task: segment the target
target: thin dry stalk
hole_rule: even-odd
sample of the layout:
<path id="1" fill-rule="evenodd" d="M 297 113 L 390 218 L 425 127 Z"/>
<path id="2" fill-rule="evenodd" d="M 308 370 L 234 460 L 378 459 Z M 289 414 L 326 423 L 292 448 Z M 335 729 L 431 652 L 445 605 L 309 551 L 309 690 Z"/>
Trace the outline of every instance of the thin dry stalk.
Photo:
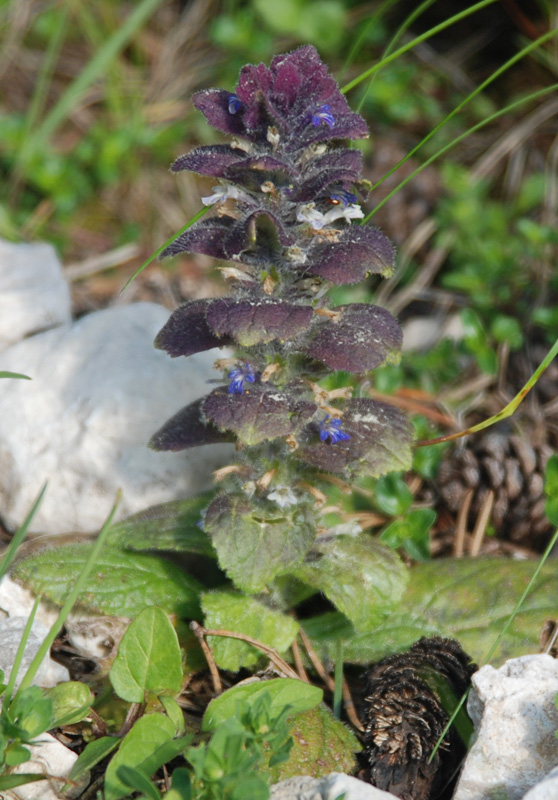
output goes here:
<path id="1" fill-rule="evenodd" d="M 316 672 L 320 677 L 328 689 L 333 692 L 335 687 L 334 681 L 328 673 L 305 632 L 300 627 L 299 634 L 300 638 L 304 646 L 308 656 Z"/>
<path id="2" fill-rule="evenodd" d="M 472 557 L 478 556 L 490 517 L 493 507 L 495 494 L 493 490 L 490 490 L 487 495 L 479 512 L 473 532 L 470 553 Z"/>
<path id="3" fill-rule="evenodd" d="M 295 638 L 292 643 L 291 648 L 295 665 L 299 678 L 305 682 L 310 683 L 310 680 L 304 666 L 300 649 L 297 639 Z"/>
<path id="4" fill-rule="evenodd" d="M 272 662 L 277 669 L 289 677 L 299 679 L 297 672 L 279 655 L 275 649 L 247 635 L 225 630 L 221 630 L 207 629 L 195 622 L 191 622 L 190 627 L 194 632 L 197 637 L 214 636 L 237 639 L 246 643 L 258 649 L 266 655 Z"/>
<path id="5" fill-rule="evenodd" d="M 343 677 L 342 688 L 342 694 L 344 702 L 344 707 L 351 724 L 362 733 L 365 729 L 357 715 L 352 698 L 351 692 L 345 677 Z"/>
<path id="6" fill-rule="evenodd" d="M 215 693 L 217 695 L 222 694 L 223 688 L 219 673 L 214 659 L 211 650 L 204 637 L 206 633 L 205 629 L 195 621 L 192 621 L 189 626 L 194 633 L 199 642 L 209 667 L 211 677 Z"/>
<path id="7" fill-rule="evenodd" d="M 121 265 L 137 257 L 140 252 L 140 248 L 138 244 L 130 243 L 114 249 L 108 252 L 88 258 L 82 261 L 68 265 L 63 269 L 67 280 L 72 281 L 89 276 L 101 271 Z"/>
<path id="8" fill-rule="evenodd" d="M 456 558 L 460 558 L 464 555 L 466 532 L 468 515 L 470 507 L 474 495 L 474 491 L 471 487 L 467 492 L 460 507 L 456 522 L 454 546 L 454 555 Z"/>

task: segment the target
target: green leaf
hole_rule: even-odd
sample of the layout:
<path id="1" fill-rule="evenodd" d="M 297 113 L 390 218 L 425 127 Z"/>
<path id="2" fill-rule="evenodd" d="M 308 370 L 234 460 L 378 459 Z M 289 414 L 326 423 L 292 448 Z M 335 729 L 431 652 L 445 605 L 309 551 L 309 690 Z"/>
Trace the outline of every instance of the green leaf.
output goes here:
<path id="1" fill-rule="evenodd" d="M 207 731 L 213 730 L 228 719 L 236 717 L 239 702 L 243 708 L 252 707 L 263 694 L 268 693 L 271 698 L 270 715 L 275 718 L 286 706 L 290 706 L 289 717 L 311 709 L 318 705 L 323 700 L 323 691 L 317 687 L 295 679 L 279 678 L 269 680 L 253 682 L 249 684 L 235 686 L 212 700 L 206 710 L 202 721 L 202 730 Z"/>
<path id="2" fill-rule="evenodd" d="M 192 790 L 190 773 L 188 769 L 184 768 L 176 768 L 172 774 L 172 783 L 171 788 L 165 795 L 165 800 L 192 800 Z"/>
<path id="3" fill-rule="evenodd" d="M 118 778 L 118 771 L 121 766 L 128 766 L 138 769 L 149 779 L 164 763 L 169 761 L 185 748 L 190 741 L 190 737 L 173 740 L 174 729 L 173 722 L 165 715 L 157 713 L 144 716 L 138 719 L 130 731 L 124 738 L 118 751 L 108 765 L 105 775 L 105 800 L 116 800 L 129 795 L 128 787 Z"/>
<path id="4" fill-rule="evenodd" d="M 199 526 L 203 511 L 214 496 L 214 492 L 207 492 L 188 499 L 160 504 L 131 516 L 112 527 L 106 544 L 129 550 L 162 550 L 186 552 L 215 557 L 215 551 L 208 537 Z"/>
<path id="5" fill-rule="evenodd" d="M 162 692 L 178 693 L 182 686 L 181 655 L 176 632 L 164 611 L 156 607 L 150 607 L 143 610 L 129 626 L 120 643 L 117 654 L 110 672 L 110 680 L 117 695 L 126 701 L 140 703 L 144 701 L 146 692 L 164 693 Z"/>
<path id="6" fill-rule="evenodd" d="M 117 771 L 117 776 L 125 785 L 134 790 L 140 792 L 149 800 L 161 800 L 161 794 L 151 781 L 140 771 L 132 767 L 123 764 Z"/>
<path id="7" fill-rule="evenodd" d="M 116 548 L 106 547 L 98 557 L 95 568 L 90 578 L 88 591 L 79 596 L 76 606 L 101 614 L 114 616 L 135 617 L 145 606 L 158 605 L 169 613 L 175 613 L 181 617 L 194 618 L 199 614 L 199 583 L 174 565 L 156 556 L 126 552 Z M 54 546 L 21 560 L 12 568 L 12 576 L 34 592 L 61 606 L 89 555 L 91 546 L 87 543 L 75 543 L 70 545 Z"/>
<path id="8" fill-rule="evenodd" d="M 209 507 L 204 520 L 204 525 L 217 551 L 220 565 L 229 575 L 237 587 L 248 593 L 261 592 L 273 578 L 302 560 L 313 542 L 315 535 L 315 524 L 313 514 L 307 509 L 296 507 L 288 513 L 278 510 L 272 515 L 265 515 L 256 511 L 244 497 L 228 495 L 217 497 Z"/>
<path id="9" fill-rule="evenodd" d="M 68 777 L 73 781 L 77 781 L 105 758 L 120 745 L 122 739 L 112 736 L 105 736 L 88 743 L 74 764 Z"/>
<path id="10" fill-rule="evenodd" d="M 67 681 L 47 690 L 46 695 L 52 700 L 54 717 L 51 726 L 52 728 L 77 723 L 86 717 L 93 702 L 94 697 L 90 689 L 84 683 L 72 681 Z"/>
<path id="11" fill-rule="evenodd" d="M 31 758 L 31 754 L 30 750 L 22 745 L 14 743 L 8 747 L 4 754 L 4 761 L 7 767 L 13 767 L 28 762 Z"/>
<path id="12" fill-rule="evenodd" d="M 322 591 L 335 606 L 350 618 L 357 630 L 374 630 L 385 615 L 396 607 L 404 591 L 407 579 L 407 570 L 396 553 L 366 534 L 356 536 L 340 535 L 318 537 L 305 563 L 292 572 L 296 578 Z"/>
<path id="13" fill-rule="evenodd" d="M 430 541 L 429 532 L 436 519 L 436 512 L 432 509 L 424 508 L 410 511 L 403 519 L 393 521 L 380 534 L 380 540 L 390 547 L 396 549 L 402 546 L 413 559 L 420 561 L 427 561 L 430 557 Z"/>
<path id="14" fill-rule="evenodd" d="M 409 585 L 398 608 L 372 633 L 355 634 L 343 616 L 332 614 L 305 622 L 305 630 L 324 657 L 334 658 L 337 637 L 344 640 L 344 661 L 363 664 L 380 659 L 387 654 L 404 650 L 423 636 L 439 635 L 457 638 L 475 661 L 482 661 L 493 644 L 535 571 L 537 564 L 533 561 L 517 561 L 495 558 L 448 558 L 415 565 L 410 571 Z M 496 667 L 507 659 L 539 651 L 539 632 L 545 620 L 555 615 L 558 566 L 552 560 L 543 566 L 539 576 L 507 634 L 502 640 L 491 662 Z"/>
<path id="15" fill-rule="evenodd" d="M 32 686 L 24 690 L 19 690 L 10 704 L 8 709 L 2 709 L 2 720 L 4 732 L 11 738 L 27 742 L 51 728 L 53 717 L 53 701 L 43 695 L 43 690 L 36 686 Z"/>
<path id="16" fill-rule="evenodd" d="M 546 466 L 545 475 L 545 484 L 544 491 L 546 498 L 545 509 L 545 513 L 552 525 L 558 526 L 558 454 L 554 454 L 549 459 Z"/>
<path id="17" fill-rule="evenodd" d="M 4 775 L 0 776 L 0 791 L 7 791 L 36 781 L 45 780 L 44 776 L 42 774 L 30 773 L 20 773 L 22 774 Z"/>
<path id="18" fill-rule="evenodd" d="M 255 599 L 231 592 L 210 592 L 202 595 L 202 607 L 205 617 L 205 626 L 214 629 L 224 629 L 244 634 L 256 639 L 280 652 L 287 650 L 298 632 L 298 624 L 290 617 L 270 609 Z M 243 666 L 254 666 L 262 657 L 261 651 L 239 640 L 221 637 L 208 637 L 215 660 L 221 668 L 237 671 Z"/>
<path id="19" fill-rule="evenodd" d="M 173 723 L 175 730 L 175 736 L 183 736 L 185 732 L 185 725 L 184 714 L 180 706 L 175 699 L 167 695 L 159 695 L 158 700 L 163 706 L 167 715 Z"/>
<path id="20" fill-rule="evenodd" d="M 332 771 L 350 773 L 355 769 L 355 754 L 362 748 L 353 733 L 347 728 L 323 705 L 296 716 L 291 723 L 289 732 L 294 741 L 288 761 L 269 769 L 273 783 L 298 775 L 309 775 L 317 778 L 327 775 Z"/>
<path id="21" fill-rule="evenodd" d="M 379 509 L 384 513 L 392 516 L 405 514 L 410 507 L 413 500 L 413 495 L 409 488 L 403 479 L 402 475 L 398 473 L 391 473 L 378 479 L 375 488 L 375 499 Z"/>
<path id="22" fill-rule="evenodd" d="M 15 373 L 7 371 L 0 371 L 0 379 L 2 378 L 23 379 L 27 380 L 31 380 L 31 378 L 30 377 L 23 374 Z"/>

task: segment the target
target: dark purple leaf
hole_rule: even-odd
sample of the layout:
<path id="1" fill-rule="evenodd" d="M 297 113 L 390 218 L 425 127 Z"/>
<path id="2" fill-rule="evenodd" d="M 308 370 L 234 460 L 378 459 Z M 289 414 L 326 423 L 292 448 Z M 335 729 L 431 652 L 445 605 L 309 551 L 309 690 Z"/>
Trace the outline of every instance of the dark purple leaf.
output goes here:
<path id="1" fill-rule="evenodd" d="M 308 259 L 304 266 L 304 272 L 319 276 L 337 285 L 353 284 L 361 281 L 370 273 L 378 273 L 386 277 L 392 274 L 395 254 L 395 248 L 389 239 L 378 229 L 362 225 L 351 225 L 340 232 L 335 238 L 331 237 L 316 236 L 308 254 Z"/>
<path id="2" fill-rule="evenodd" d="M 205 397 L 183 408 L 171 418 L 154 434 L 149 443 L 150 448 L 159 451 L 177 451 L 202 445 L 236 441 L 234 435 L 227 431 L 222 431 L 210 422 L 204 419 L 202 415 L 202 407 Z"/>
<path id="3" fill-rule="evenodd" d="M 297 173 L 286 161 L 266 155 L 250 158 L 248 157 L 241 162 L 232 165 L 225 173 L 224 177 L 231 181 L 238 183 L 250 190 L 260 192 L 263 184 L 268 183 L 272 184 L 278 189 L 291 185 Z"/>
<path id="4" fill-rule="evenodd" d="M 231 229 L 236 222 L 232 217 L 222 216 L 208 219 L 203 219 L 188 229 L 174 240 L 160 255 L 161 259 L 179 254 L 183 252 L 195 252 L 226 260 L 228 258 L 223 249 L 224 238 L 230 233 Z"/>
<path id="5" fill-rule="evenodd" d="M 310 160 L 301 181 L 289 194 L 289 199 L 298 202 L 309 202 L 328 194 L 327 189 L 336 185 L 345 185 L 349 186 L 358 182 L 361 176 L 362 158 L 360 151 L 354 150 L 337 150 L 321 157 Z"/>
<path id="6" fill-rule="evenodd" d="M 212 145 L 198 148 L 176 159 L 171 166 L 171 172 L 177 173 L 183 170 L 188 170 L 202 175 L 218 177 L 224 177 L 226 169 L 234 165 L 243 162 L 247 158 L 245 152 L 227 145 Z"/>
<path id="7" fill-rule="evenodd" d="M 280 256 L 282 248 L 293 244 L 293 238 L 288 233 L 277 216 L 265 210 L 261 209 L 252 213 L 237 221 L 227 234 L 223 243 L 224 257 L 230 260 L 237 260 L 239 256 L 248 263 L 269 265 L 271 260 Z"/>
<path id="8" fill-rule="evenodd" d="M 166 351 L 172 357 L 187 356 L 217 347 L 221 347 L 233 343 L 229 336 L 221 336 L 209 327 L 206 318 L 208 309 L 213 301 L 209 300 L 188 301 L 175 310 L 157 336 L 154 343 L 156 348 Z"/>
<path id="9" fill-rule="evenodd" d="M 229 104 L 231 96 L 231 92 L 225 90 L 211 89 L 199 92 L 193 95 L 192 99 L 194 106 L 204 114 L 211 126 L 225 133 L 232 135 L 244 135 L 246 131 L 243 119 L 243 114 L 242 110 L 236 114 L 232 114 L 229 109 Z"/>
<path id="10" fill-rule="evenodd" d="M 332 443 L 320 441 L 318 423 L 311 422 L 297 436 L 300 446 L 294 456 L 320 470 L 342 474 L 349 478 L 364 476 L 378 477 L 390 471 L 409 469 L 412 463 L 411 446 L 413 435 L 413 428 L 406 415 L 392 406 L 367 399 L 361 398 L 347 401 L 343 408 L 342 425 L 345 432 L 350 435 L 351 439 Z"/>
<path id="11" fill-rule="evenodd" d="M 206 397 L 203 403 L 203 414 L 221 429 L 233 431 L 245 445 L 255 445 L 263 441 L 295 433 L 298 428 L 312 417 L 316 409 L 315 404 L 294 398 L 289 394 L 277 390 L 270 386 L 252 385 L 242 394 L 228 394 L 226 388 L 216 389 Z"/>
<path id="12" fill-rule="evenodd" d="M 283 340 L 291 338 L 306 330 L 314 312 L 311 307 L 264 299 L 258 300 L 235 300 L 231 298 L 223 298 L 211 302 L 207 315 L 207 322 L 214 333 L 231 337 L 242 346 L 247 347 L 277 339 Z"/>
<path id="13" fill-rule="evenodd" d="M 332 369 L 359 373 L 363 373 L 373 369 L 386 362 L 398 363 L 402 341 L 402 331 L 396 319 L 384 308 L 367 304 L 352 304 L 331 309 L 343 315 L 336 321 L 322 317 L 312 330 L 310 342 L 302 348 L 305 353 L 325 364 Z"/>

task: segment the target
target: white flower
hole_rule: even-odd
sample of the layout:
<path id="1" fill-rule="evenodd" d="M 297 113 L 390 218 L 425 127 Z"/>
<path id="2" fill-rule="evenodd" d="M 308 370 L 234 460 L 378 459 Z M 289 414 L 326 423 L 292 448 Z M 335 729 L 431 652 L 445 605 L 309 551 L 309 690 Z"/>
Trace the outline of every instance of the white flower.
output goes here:
<path id="1" fill-rule="evenodd" d="M 297 221 L 310 223 L 315 230 L 319 230 L 338 219 L 343 218 L 347 220 L 364 218 L 364 213 L 358 204 L 348 204 L 344 207 L 343 204 L 336 205 L 324 214 L 316 209 L 315 203 L 311 202 L 302 206 L 297 213 Z"/>
<path id="2" fill-rule="evenodd" d="M 234 185 L 231 184 L 227 185 L 220 185 L 212 187 L 214 194 L 201 198 L 202 203 L 207 206 L 213 205 L 218 202 L 223 203 L 229 198 L 237 200 L 250 200 L 250 196 L 241 189 Z"/>
<path id="3" fill-rule="evenodd" d="M 290 488 L 283 485 L 278 485 L 275 490 L 267 495 L 267 499 L 273 501 L 281 508 L 286 508 L 290 506 L 299 504 L 296 496 Z"/>

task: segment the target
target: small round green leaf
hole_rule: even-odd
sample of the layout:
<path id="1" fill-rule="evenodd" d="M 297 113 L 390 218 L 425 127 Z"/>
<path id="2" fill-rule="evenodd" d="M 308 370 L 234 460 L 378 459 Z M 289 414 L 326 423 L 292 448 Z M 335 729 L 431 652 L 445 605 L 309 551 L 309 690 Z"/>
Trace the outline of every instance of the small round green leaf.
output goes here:
<path id="1" fill-rule="evenodd" d="M 163 693 L 178 693 L 182 686 L 181 654 L 176 633 L 165 612 L 158 607 L 150 607 L 143 610 L 129 626 L 120 643 L 117 655 L 110 672 L 110 679 L 116 693 L 126 701 L 140 703 L 144 701 L 146 692 Z"/>
<path id="2" fill-rule="evenodd" d="M 52 700 L 53 704 L 54 721 L 51 726 L 52 728 L 77 723 L 86 717 L 94 698 L 90 688 L 83 683 L 75 681 L 69 681 L 57 685 L 48 691 L 47 695 Z"/>
<path id="3" fill-rule="evenodd" d="M 211 701 L 203 717 L 202 730 L 207 731 L 215 730 L 219 725 L 228 719 L 236 717 L 239 702 L 243 707 L 250 706 L 264 693 L 268 693 L 271 697 L 270 717 L 274 717 L 279 714 L 285 706 L 290 706 L 292 710 L 290 716 L 298 714 L 311 709 L 318 705 L 323 699 L 323 691 L 319 688 L 299 680 L 287 678 L 279 678 L 268 680 L 256 681 L 248 684 L 235 686 Z"/>

